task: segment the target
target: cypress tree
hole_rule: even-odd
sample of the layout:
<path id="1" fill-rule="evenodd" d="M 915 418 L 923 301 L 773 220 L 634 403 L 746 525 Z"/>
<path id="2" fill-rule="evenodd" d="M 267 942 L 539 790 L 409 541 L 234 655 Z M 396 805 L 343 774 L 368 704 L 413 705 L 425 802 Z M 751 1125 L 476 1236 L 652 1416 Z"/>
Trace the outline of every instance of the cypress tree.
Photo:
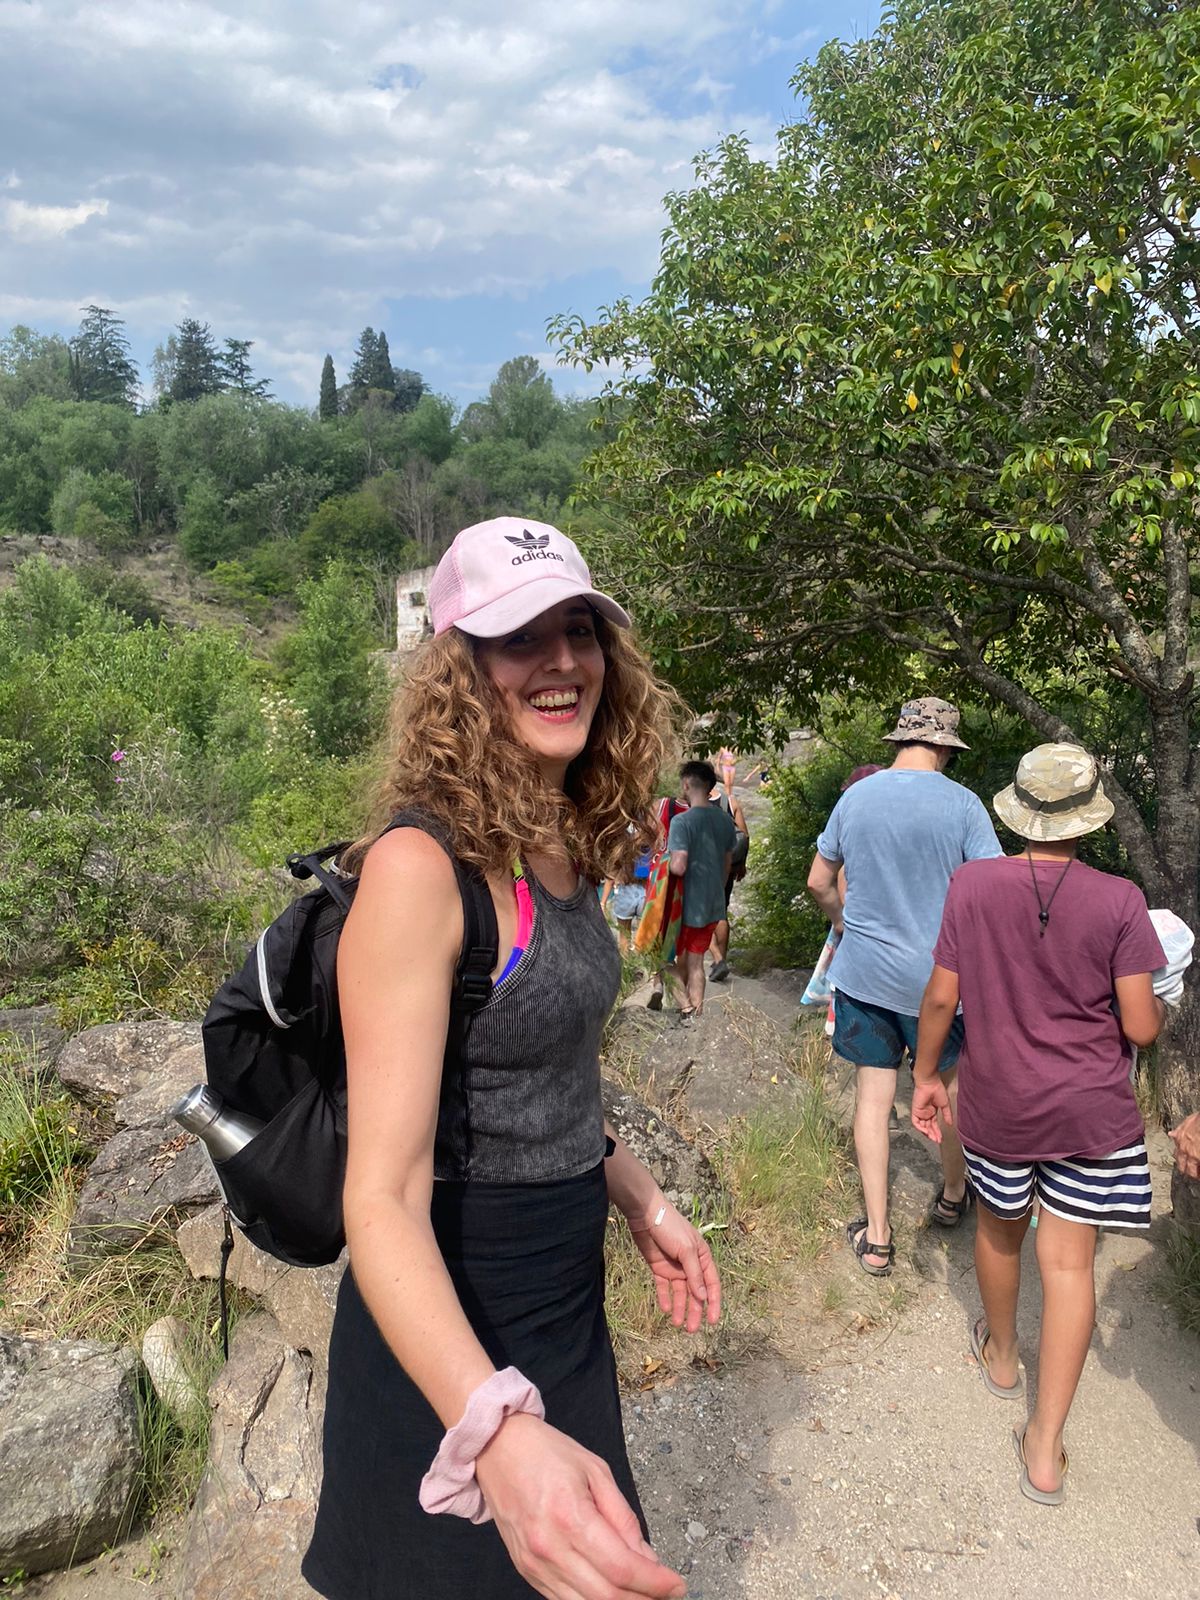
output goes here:
<path id="1" fill-rule="evenodd" d="M 369 387 L 394 392 L 395 382 L 386 333 L 381 331 L 377 337 L 374 360 Z"/>
<path id="2" fill-rule="evenodd" d="M 319 417 L 321 421 L 331 420 L 338 415 L 338 402 L 336 376 L 332 356 L 326 353 L 321 375 L 319 405 Z"/>

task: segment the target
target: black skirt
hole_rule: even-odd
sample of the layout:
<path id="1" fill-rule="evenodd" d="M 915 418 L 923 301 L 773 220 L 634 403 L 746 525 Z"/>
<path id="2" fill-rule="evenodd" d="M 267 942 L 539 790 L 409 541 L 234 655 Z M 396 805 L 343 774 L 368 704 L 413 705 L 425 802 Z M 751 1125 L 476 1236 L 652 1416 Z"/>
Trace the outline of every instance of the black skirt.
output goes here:
<path id="1" fill-rule="evenodd" d="M 493 1522 L 476 1526 L 459 1517 L 427 1514 L 418 1505 L 418 1487 L 438 1448 L 444 1431 L 438 1417 L 384 1344 L 348 1270 L 340 1289 L 329 1354 L 329 1384 L 324 1427 L 324 1475 L 314 1534 L 302 1568 L 306 1580 L 328 1600 L 527 1600 L 536 1592 L 517 1574 Z M 644 1523 L 625 1449 L 614 1360 L 604 1317 L 604 1241 L 608 1201 L 602 1162 L 579 1178 L 539 1185 L 435 1184 L 430 1217 L 460 1302 L 495 1367 L 515 1366 L 540 1389 L 549 1422 L 607 1461 L 623 1493 Z"/>

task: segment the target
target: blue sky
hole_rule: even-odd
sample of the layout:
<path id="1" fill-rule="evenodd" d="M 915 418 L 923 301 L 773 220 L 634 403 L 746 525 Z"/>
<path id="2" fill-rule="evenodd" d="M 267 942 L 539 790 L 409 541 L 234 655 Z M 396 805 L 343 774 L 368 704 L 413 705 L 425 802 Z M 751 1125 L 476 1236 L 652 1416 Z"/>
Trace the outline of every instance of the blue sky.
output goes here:
<path id="1" fill-rule="evenodd" d="M 796 109 L 787 83 L 797 62 L 830 37 L 860 37 L 878 24 L 879 0 L 567 0 L 448 0 L 443 8 L 353 0 L 0 0 L 0 332 L 17 322 L 70 335 L 83 303 L 99 302 L 121 313 L 146 376 L 153 349 L 185 315 L 211 323 L 215 335 L 254 339 L 256 364 L 282 400 L 312 405 L 326 350 L 344 378 L 358 332 L 366 323 L 387 331 L 393 358 L 463 405 L 483 392 L 503 359 L 531 352 L 550 362 L 544 322 L 561 310 L 587 314 L 619 295 L 644 292 L 655 269 L 664 193 L 688 183 L 692 156 L 729 131 L 742 131 L 767 151 L 775 128 Z M 581 388 L 583 376 L 555 372 L 561 391 Z"/>

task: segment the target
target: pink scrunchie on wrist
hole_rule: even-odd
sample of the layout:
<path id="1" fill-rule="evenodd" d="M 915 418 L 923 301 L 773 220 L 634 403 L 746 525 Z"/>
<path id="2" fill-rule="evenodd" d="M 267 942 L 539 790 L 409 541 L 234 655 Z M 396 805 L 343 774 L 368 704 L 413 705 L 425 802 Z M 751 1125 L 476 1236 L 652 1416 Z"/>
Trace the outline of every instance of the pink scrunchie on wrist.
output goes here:
<path id="1" fill-rule="evenodd" d="M 419 1503 L 430 1514 L 446 1513 L 463 1517 L 478 1525 L 493 1520 L 475 1477 L 476 1460 L 509 1416 L 523 1412 L 544 1420 L 544 1407 L 539 1390 L 513 1366 L 494 1373 L 470 1394 L 461 1420 L 445 1433 L 435 1459 L 420 1484 Z"/>

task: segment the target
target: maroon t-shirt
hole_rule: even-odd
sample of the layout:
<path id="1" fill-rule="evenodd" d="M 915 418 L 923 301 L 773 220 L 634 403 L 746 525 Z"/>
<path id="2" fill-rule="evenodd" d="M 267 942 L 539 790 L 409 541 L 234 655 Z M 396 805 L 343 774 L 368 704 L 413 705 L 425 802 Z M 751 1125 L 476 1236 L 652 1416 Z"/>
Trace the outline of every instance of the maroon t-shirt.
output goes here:
<path id="1" fill-rule="evenodd" d="M 1058 885 L 1044 937 L 1027 856 L 968 861 L 951 878 L 933 962 L 958 974 L 966 1040 L 960 1073 L 958 1119 L 961 1138 L 969 1148 L 998 1160 L 1021 1161 L 1104 1156 L 1137 1142 L 1145 1132 L 1131 1086 L 1129 1048 L 1114 1010 L 1114 979 L 1158 969 L 1166 961 L 1139 888 L 1074 860 L 1065 875 L 1059 861 L 1034 862 L 1043 906 Z"/>

